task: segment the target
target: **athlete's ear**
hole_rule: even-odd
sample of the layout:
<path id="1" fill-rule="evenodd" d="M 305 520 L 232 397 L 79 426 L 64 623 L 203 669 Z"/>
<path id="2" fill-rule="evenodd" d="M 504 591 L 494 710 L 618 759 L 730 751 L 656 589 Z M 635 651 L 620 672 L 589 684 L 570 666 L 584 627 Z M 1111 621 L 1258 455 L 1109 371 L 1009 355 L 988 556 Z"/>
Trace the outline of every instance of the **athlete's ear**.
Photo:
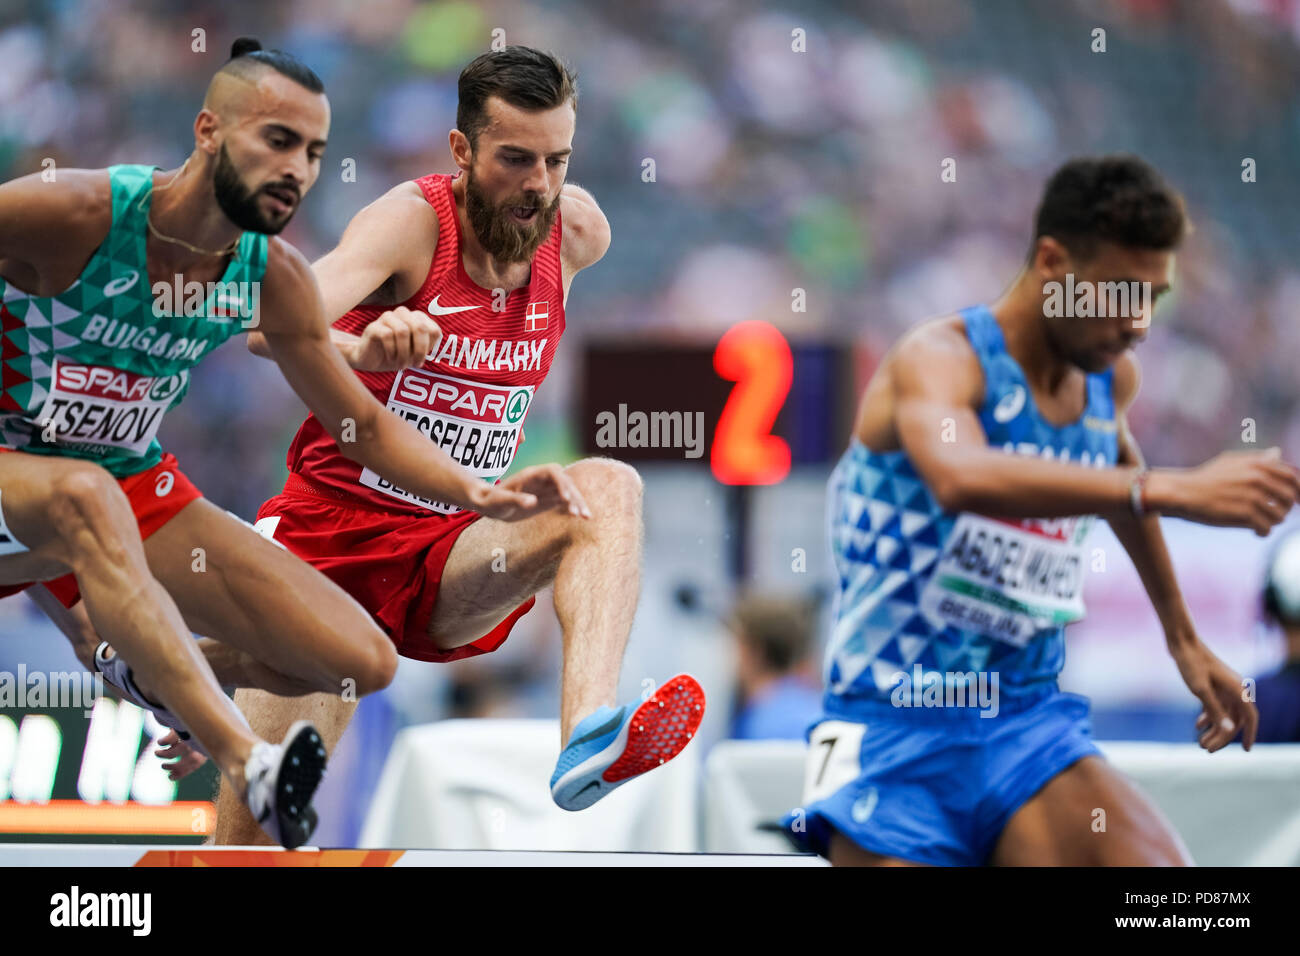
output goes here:
<path id="1" fill-rule="evenodd" d="M 216 114 L 207 108 L 203 108 L 199 112 L 194 122 L 195 145 L 197 149 L 211 156 L 216 156 L 219 148 L 218 132 L 220 128 L 220 122 Z"/>
<path id="2" fill-rule="evenodd" d="M 1034 271 L 1040 275 L 1045 281 L 1053 279 L 1069 270 L 1071 262 L 1071 256 L 1065 246 L 1051 236 L 1040 236 L 1037 242 L 1033 265 Z"/>
<path id="3" fill-rule="evenodd" d="M 472 147 L 467 136 L 459 130 L 453 128 L 449 133 L 449 145 L 453 160 L 461 170 L 467 171 L 472 167 L 473 152 Z"/>

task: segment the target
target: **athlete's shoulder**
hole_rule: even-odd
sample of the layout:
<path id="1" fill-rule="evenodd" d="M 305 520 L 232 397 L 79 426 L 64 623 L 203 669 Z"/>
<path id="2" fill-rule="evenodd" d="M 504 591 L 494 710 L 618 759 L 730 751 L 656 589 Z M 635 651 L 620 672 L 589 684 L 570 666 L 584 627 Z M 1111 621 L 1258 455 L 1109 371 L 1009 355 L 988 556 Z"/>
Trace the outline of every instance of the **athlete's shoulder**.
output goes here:
<path id="1" fill-rule="evenodd" d="M 565 183 L 561 193 L 561 218 L 563 231 L 561 253 L 565 265 L 570 271 L 575 272 L 592 265 L 603 257 L 611 242 L 611 230 L 608 220 L 590 192 L 572 183 Z"/>
<path id="2" fill-rule="evenodd" d="M 1132 349 L 1122 353 L 1113 366 L 1112 387 L 1112 394 L 1116 409 L 1120 411 L 1126 410 L 1136 398 L 1141 384 L 1141 371 L 1139 362 Z"/>
<path id="3" fill-rule="evenodd" d="M 266 279 L 275 281 L 312 280 L 312 267 L 298 247 L 275 234 L 266 241 Z"/>
<path id="4" fill-rule="evenodd" d="M 373 202 L 371 206 L 377 207 L 400 221 L 413 221 L 423 226 L 432 223 L 436 231 L 438 220 L 436 207 L 428 199 L 424 191 L 416 180 L 408 180 L 393 187 Z"/>
<path id="5" fill-rule="evenodd" d="M 886 359 L 893 373 L 896 386 L 906 387 L 920 383 L 943 384 L 946 391 L 967 396 L 976 402 L 982 389 L 983 376 L 978 358 L 967 335 L 965 322 L 960 314 L 950 314 L 923 321 L 903 335 Z"/>
<path id="6" fill-rule="evenodd" d="M 271 236 L 267 244 L 266 264 L 259 295 L 260 317 L 279 325 L 292 316 L 316 311 L 307 306 L 319 296 L 311 265 L 301 251 L 281 237 Z"/>
<path id="7" fill-rule="evenodd" d="M 904 357 L 909 361 L 919 361 L 949 363 L 978 363 L 974 350 L 967 335 L 965 322 L 960 314 L 949 314 L 925 320 L 913 327 L 901 337 L 894 349 L 895 356 Z"/>
<path id="8" fill-rule="evenodd" d="M 353 218 L 344 233 L 344 243 L 355 239 L 369 249 L 381 253 L 385 261 L 405 257 L 425 260 L 426 267 L 437 245 L 439 232 L 439 219 L 436 208 L 426 198 L 417 181 L 406 181 L 392 188 L 360 210 Z"/>

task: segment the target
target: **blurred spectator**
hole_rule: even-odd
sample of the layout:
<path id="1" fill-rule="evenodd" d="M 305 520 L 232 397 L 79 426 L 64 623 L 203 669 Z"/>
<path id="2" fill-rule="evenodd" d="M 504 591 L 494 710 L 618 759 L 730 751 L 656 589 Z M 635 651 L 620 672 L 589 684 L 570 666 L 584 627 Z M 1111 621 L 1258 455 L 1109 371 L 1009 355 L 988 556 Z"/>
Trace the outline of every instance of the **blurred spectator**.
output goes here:
<path id="1" fill-rule="evenodd" d="M 460 661 L 450 666 L 449 680 L 446 689 L 446 707 L 448 719 L 484 718 L 510 718 L 528 716 L 520 704 L 527 687 L 539 678 L 529 670 L 516 665 L 495 666 L 475 661 Z"/>
<path id="2" fill-rule="evenodd" d="M 1293 531 L 1279 541 L 1274 551 L 1265 580 L 1264 601 L 1266 613 L 1281 627 L 1285 641 L 1285 660 L 1276 672 L 1256 679 L 1255 699 L 1260 719 L 1257 740 L 1263 743 L 1300 742 L 1300 531 Z"/>
<path id="3" fill-rule="evenodd" d="M 821 695 L 814 665 L 816 613 L 814 604 L 810 599 L 748 595 L 740 599 L 732 610 L 729 626 L 735 638 L 737 654 L 736 677 L 737 686 L 736 711 L 729 736 L 734 739 L 803 739 L 809 725 L 821 713 Z"/>

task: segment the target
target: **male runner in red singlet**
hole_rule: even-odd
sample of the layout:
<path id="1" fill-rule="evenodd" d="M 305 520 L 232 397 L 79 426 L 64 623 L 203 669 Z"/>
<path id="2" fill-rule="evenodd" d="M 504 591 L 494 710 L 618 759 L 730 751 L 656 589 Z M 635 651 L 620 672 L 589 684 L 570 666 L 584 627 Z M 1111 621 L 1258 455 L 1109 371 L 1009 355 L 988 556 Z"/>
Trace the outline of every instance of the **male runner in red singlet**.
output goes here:
<path id="1" fill-rule="evenodd" d="M 314 266 L 339 347 L 371 392 L 428 439 L 489 482 L 507 471 L 523 436 L 523 418 L 550 366 L 565 324 L 564 303 L 574 274 L 603 257 L 610 240 L 609 225 L 590 194 L 564 181 L 575 126 L 577 90 L 573 75 L 552 55 L 515 46 L 477 58 L 460 76 L 458 122 L 449 139 L 459 176 L 431 175 L 396 187 L 356 215 L 335 249 Z M 545 586 L 552 585 L 564 643 L 561 726 L 564 748 L 550 785 L 557 805 L 581 810 L 630 778 L 667 761 L 682 750 L 699 725 L 705 700 L 697 682 L 684 674 L 671 679 L 641 706 L 612 707 L 620 665 L 639 590 L 641 480 L 630 466 L 608 459 L 586 459 L 563 469 L 591 510 L 585 522 L 555 511 L 512 525 L 401 489 L 346 458 L 313 415 L 302 426 L 288 453 L 290 476 L 283 491 L 259 510 L 258 530 L 314 565 L 355 597 L 388 632 L 401 655 L 424 661 L 451 661 L 495 650 Z M 341 736 L 356 705 L 334 693 L 287 699 L 257 690 L 240 690 L 235 698 L 255 729 L 264 733 L 310 714 L 331 748 Z M 224 787 L 219 800 L 217 843 L 254 843 L 261 837 Z M 219 680 L 239 676 L 213 658 Z M 185 773 L 198 762 L 187 754 L 173 770 Z M 255 333 L 249 348 L 266 354 Z"/>

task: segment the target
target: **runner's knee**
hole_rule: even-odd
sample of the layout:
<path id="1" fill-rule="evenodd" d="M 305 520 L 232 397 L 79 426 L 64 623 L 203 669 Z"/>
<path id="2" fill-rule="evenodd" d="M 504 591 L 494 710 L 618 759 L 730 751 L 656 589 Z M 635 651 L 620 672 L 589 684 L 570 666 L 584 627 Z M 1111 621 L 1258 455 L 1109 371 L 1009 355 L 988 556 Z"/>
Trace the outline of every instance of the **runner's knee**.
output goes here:
<path id="1" fill-rule="evenodd" d="M 627 520 L 640 521 L 643 483 L 637 471 L 627 463 L 607 458 L 588 458 L 570 465 L 566 470 L 582 494 L 596 521 Z"/>
<path id="2" fill-rule="evenodd" d="M 354 648 L 342 668 L 341 679 L 355 681 L 355 693 L 359 697 L 385 689 L 392 681 L 396 672 L 398 656 L 392 643 L 378 628 L 374 628 L 375 637 L 362 647 Z"/>
<path id="3" fill-rule="evenodd" d="M 126 563 L 127 553 L 126 542 L 111 532 L 116 519 L 131 519 L 130 506 L 117 483 L 110 474 L 97 466 L 87 465 L 64 470 L 51 482 L 49 511 L 50 525 L 60 542 L 71 549 L 67 556 L 74 565 L 88 558 L 106 558 L 120 567 Z"/>

